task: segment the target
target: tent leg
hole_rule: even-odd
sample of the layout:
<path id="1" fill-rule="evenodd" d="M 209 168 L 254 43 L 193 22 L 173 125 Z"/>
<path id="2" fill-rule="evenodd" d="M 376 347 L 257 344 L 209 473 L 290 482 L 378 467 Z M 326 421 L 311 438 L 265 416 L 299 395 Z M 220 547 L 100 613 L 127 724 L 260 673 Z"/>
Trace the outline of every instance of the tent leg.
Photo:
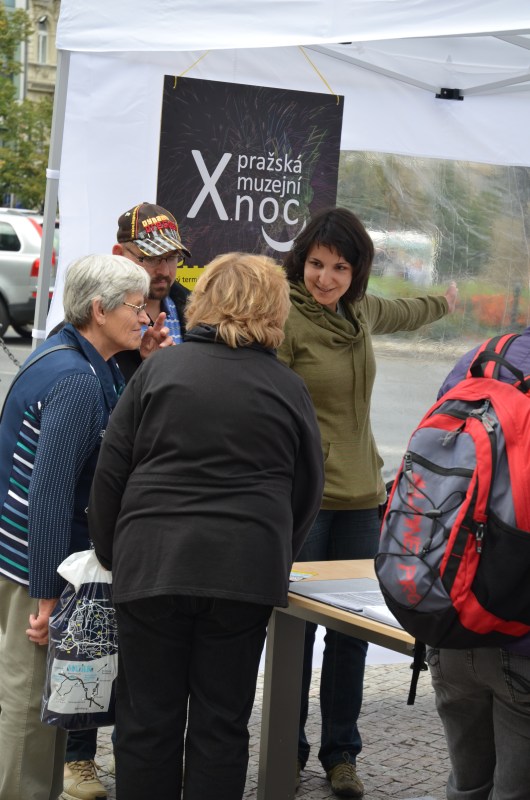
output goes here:
<path id="1" fill-rule="evenodd" d="M 51 278 L 51 265 L 58 198 L 58 191 L 66 102 L 70 57 L 70 51 L 58 50 L 57 55 L 57 78 L 55 91 L 48 163 L 44 209 L 44 215 L 42 228 L 43 232 L 41 244 L 39 274 L 38 278 L 34 326 L 33 333 L 33 350 L 45 336 L 45 325 L 48 312 L 48 303 Z"/>

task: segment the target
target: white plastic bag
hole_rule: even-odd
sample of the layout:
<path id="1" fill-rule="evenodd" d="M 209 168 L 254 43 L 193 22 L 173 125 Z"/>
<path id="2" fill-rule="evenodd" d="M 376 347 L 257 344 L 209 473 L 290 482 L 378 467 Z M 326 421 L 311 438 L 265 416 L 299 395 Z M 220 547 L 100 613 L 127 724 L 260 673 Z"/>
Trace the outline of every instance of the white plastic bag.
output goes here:
<path id="1" fill-rule="evenodd" d="M 86 729 L 114 724 L 115 684 L 117 673 L 117 629 L 112 599 L 112 573 L 100 566 L 93 549 L 72 554 L 58 566 L 58 573 L 68 581 L 49 622 L 49 644 L 46 680 L 43 697 L 41 717 L 43 722 L 69 730 Z"/>

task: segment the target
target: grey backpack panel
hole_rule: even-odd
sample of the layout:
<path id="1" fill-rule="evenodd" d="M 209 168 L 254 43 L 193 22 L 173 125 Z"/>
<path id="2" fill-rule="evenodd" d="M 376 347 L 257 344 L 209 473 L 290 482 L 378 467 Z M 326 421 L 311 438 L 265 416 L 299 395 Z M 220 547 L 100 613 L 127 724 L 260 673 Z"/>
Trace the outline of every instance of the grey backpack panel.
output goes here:
<path id="1" fill-rule="evenodd" d="M 526 634 L 530 629 L 530 503 L 520 499 L 530 496 L 530 398 L 512 385 L 489 378 L 471 378 L 463 381 L 445 395 L 425 416 L 412 436 L 391 492 L 382 526 L 379 550 L 375 563 L 377 576 L 388 606 L 405 629 L 420 641 L 433 646 L 454 647 L 490 646 L 504 643 Z M 519 487 L 517 497 L 512 490 L 512 482 Z"/>

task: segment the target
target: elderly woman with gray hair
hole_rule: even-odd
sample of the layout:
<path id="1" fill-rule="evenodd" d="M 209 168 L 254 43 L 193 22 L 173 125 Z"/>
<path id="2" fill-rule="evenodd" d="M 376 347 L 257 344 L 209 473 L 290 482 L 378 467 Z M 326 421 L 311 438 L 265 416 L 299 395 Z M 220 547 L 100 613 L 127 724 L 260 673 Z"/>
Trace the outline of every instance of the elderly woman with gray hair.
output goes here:
<path id="1" fill-rule="evenodd" d="M 69 554 L 89 548 L 86 506 L 101 440 L 110 415 L 123 389 L 123 379 L 112 357 L 116 352 L 139 347 L 142 325 L 149 322 L 144 305 L 150 282 L 144 269 L 122 256 L 91 255 L 74 262 L 67 272 L 64 291 L 65 327 L 45 342 L 30 356 L 14 381 L 4 405 L 0 431 L 0 800 L 56 800 L 62 792 L 66 731 L 40 723 L 41 698 L 44 685 L 49 618 L 65 583 L 56 572 L 58 566 Z"/>
<path id="2" fill-rule="evenodd" d="M 275 351 L 283 339 L 283 326 L 289 310 L 288 284 L 281 268 L 268 257 L 231 252 L 215 259 L 200 277 L 186 307 L 187 332 L 183 344 L 154 354 L 133 376 L 113 416 L 102 446 L 89 507 L 89 526 L 99 561 L 113 571 L 113 590 L 120 642 L 117 696 L 116 790 L 118 800 L 144 800 L 152 796 L 189 800 L 242 800 L 248 759 L 248 724 L 267 624 L 273 605 L 286 606 L 290 569 L 319 508 L 323 482 L 323 461 L 315 413 L 303 381 L 278 361 Z"/>

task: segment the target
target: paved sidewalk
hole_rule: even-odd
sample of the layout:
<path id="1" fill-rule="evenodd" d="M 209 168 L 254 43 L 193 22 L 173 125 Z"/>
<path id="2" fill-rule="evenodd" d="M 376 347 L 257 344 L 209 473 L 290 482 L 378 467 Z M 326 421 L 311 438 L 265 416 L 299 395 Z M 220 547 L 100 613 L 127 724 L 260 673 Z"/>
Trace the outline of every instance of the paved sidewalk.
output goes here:
<path id="1" fill-rule="evenodd" d="M 444 800 L 448 761 L 442 727 L 434 707 L 434 698 L 428 673 L 421 673 L 414 707 L 406 705 L 411 672 L 408 664 L 367 665 L 363 708 L 359 724 L 364 744 L 364 748 L 357 762 L 358 772 L 364 783 L 366 800 Z M 318 704 L 318 685 L 320 670 L 314 670 L 307 733 L 313 748 L 308 764 L 302 774 L 302 782 L 296 796 L 298 800 L 321 800 L 334 797 L 317 758 L 320 723 Z M 260 673 L 254 709 L 250 723 L 250 760 L 244 800 L 255 800 L 258 770 L 263 675 Z M 102 729 L 99 736 L 98 757 L 101 780 L 108 789 L 108 800 L 115 799 L 114 776 L 108 773 L 111 750 L 110 729 Z"/>

